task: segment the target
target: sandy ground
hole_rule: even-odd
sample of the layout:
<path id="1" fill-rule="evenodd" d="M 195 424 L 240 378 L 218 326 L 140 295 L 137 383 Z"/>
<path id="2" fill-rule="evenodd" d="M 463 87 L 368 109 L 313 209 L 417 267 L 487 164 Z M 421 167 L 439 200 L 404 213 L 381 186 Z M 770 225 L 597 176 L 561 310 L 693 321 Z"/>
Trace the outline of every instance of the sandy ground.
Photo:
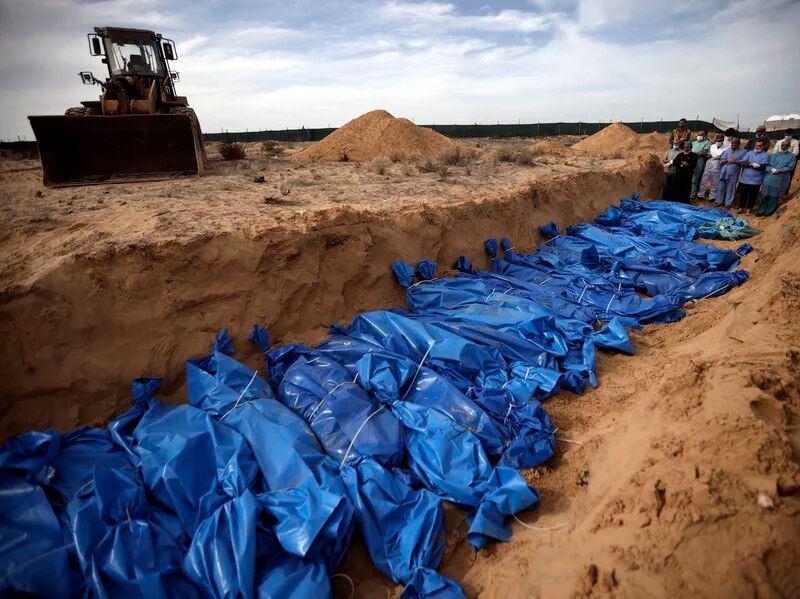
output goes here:
<path id="1" fill-rule="evenodd" d="M 487 155 L 499 143 L 529 145 L 529 140 L 470 140 L 484 154 L 467 166 L 451 167 L 446 176 L 418 172 L 413 164 L 391 164 L 382 176 L 370 164 L 334 163 L 293 164 L 259 155 L 255 146 L 244 163 L 214 163 L 208 176 L 174 181 L 53 190 L 41 188 L 39 167 L 32 161 L 0 161 L 0 317 L 2 379 L 0 437 L 34 428 L 100 424 L 128 406 L 127 383 L 138 375 L 164 376 L 168 397 L 181 400 L 183 359 L 204 352 L 216 328 L 231 326 L 241 360 L 259 367 L 259 353 L 247 347 L 243 338 L 252 322 L 268 323 L 277 342 L 319 340 L 330 322 L 349 319 L 359 310 L 400 304 L 403 296 L 387 271 L 391 259 L 430 256 L 447 266 L 459 253 L 479 257 L 483 238 L 509 235 L 523 251 L 536 241 L 535 226 L 552 218 L 561 225 L 587 219 L 635 188 L 650 197 L 660 189 L 660 167 L 647 157 L 603 160 L 570 152 L 539 156 L 533 168 L 494 162 Z M 447 510 L 448 543 L 442 571 L 460 581 L 469 597 L 493 598 L 591 596 L 800 597 L 800 379 L 800 206 L 795 198 L 774 219 L 752 219 L 764 231 L 743 263 L 752 280 L 723 297 L 700 301 L 681 322 L 636 332 L 637 356 L 599 355 L 600 387 L 580 397 L 563 393 L 546 403 L 561 435 L 556 459 L 524 475 L 542 494 L 541 507 L 519 518 L 537 531 L 515 523 L 513 541 L 474 554 L 467 542 L 462 512 Z M 340 570 L 355 580 L 357 597 L 397 597 L 401 590 L 373 570 L 357 542 Z M 348 597 L 349 589 L 336 578 L 337 596 Z"/>
<path id="2" fill-rule="evenodd" d="M 494 140 L 467 140 L 481 154 L 465 166 L 449 166 L 446 174 L 420 172 L 418 162 L 309 162 L 296 164 L 285 159 L 308 144 L 281 144 L 287 151 L 281 158 L 264 155 L 258 143 L 247 144 L 246 160 L 223 162 L 217 153 L 218 143 L 207 144 L 211 168 L 201 177 L 134 184 L 47 189 L 41 185 L 41 168 L 37 160 L 0 160 L 0 284 L 4 287 L 33 280 L 44 271 L 58 266 L 61 259 L 139 245 L 178 241 L 185 243 L 231 231 L 262 232 L 266 230 L 295 228 L 315 213 L 339 211 L 382 212 L 447 204 L 506 192 L 517 187 L 563 175 L 617 170 L 627 162 L 621 159 L 606 159 L 580 155 L 542 155 L 532 167 L 492 161 L 491 151 L 501 145 L 514 148 L 530 145 L 530 141 L 515 139 L 502 142 Z M 265 179 L 261 184 L 253 181 L 258 177 Z"/>

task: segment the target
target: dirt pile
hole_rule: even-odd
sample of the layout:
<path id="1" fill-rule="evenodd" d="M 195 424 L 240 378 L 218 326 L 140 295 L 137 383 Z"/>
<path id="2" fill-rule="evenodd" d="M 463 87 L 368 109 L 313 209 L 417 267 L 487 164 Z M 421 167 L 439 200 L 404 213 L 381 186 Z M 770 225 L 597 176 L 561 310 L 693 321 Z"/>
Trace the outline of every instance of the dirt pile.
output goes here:
<path id="1" fill-rule="evenodd" d="M 557 140 L 553 139 L 545 139 L 534 142 L 531 146 L 531 150 L 536 154 L 560 154 L 565 152 L 567 148 L 564 144 Z"/>
<path id="2" fill-rule="evenodd" d="M 384 110 L 373 110 L 349 122 L 318 142 L 294 154 L 291 159 L 297 161 L 368 161 L 379 157 L 392 156 L 417 157 L 432 157 L 455 144 L 452 140 L 430 129 L 418 126 L 404 118 L 396 118 Z"/>
<path id="3" fill-rule="evenodd" d="M 580 152 L 589 153 L 602 156 L 611 156 L 621 152 L 625 154 L 636 153 L 656 153 L 660 154 L 666 151 L 668 143 L 668 135 L 658 133 L 650 133 L 641 135 L 621 123 L 613 123 L 595 134 L 575 144 L 572 148 Z"/>

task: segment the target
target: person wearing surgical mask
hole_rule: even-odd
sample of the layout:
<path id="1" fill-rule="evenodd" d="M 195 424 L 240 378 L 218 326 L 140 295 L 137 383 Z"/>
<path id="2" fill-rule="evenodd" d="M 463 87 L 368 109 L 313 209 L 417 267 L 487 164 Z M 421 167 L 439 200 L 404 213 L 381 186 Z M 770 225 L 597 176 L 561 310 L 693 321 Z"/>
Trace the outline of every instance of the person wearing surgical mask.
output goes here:
<path id="1" fill-rule="evenodd" d="M 800 160 L 800 141 L 794 137 L 794 129 L 785 129 L 784 138 L 776 144 L 772 151 L 774 153 L 781 150 L 781 143 L 786 140 L 789 144 L 789 151 L 794 155 L 796 162 Z M 789 179 L 790 185 L 793 178 L 796 167 L 794 168 L 790 174 Z"/>
<path id="2" fill-rule="evenodd" d="M 783 139 L 776 144 L 771 153 L 782 151 L 782 142 L 785 141 L 789 143 L 789 151 L 797 158 L 800 153 L 800 141 L 794 138 L 794 129 L 786 129 L 784 133 Z"/>
<path id="3" fill-rule="evenodd" d="M 771 155 L 761 189 L 761 202 L 755 216 L 770 216 L 776 211 L 779 200 L 787 194 L 790 182 L 790 175 L 794 171 L 797 159 L 791 151 L 791 140 L 783 139 L 778 144 L 779 150 Z"/>
<path id="4" fill-rule="evenodd" d="M 716 133 L 714 144 L 710 144 L 709 153 L 702 176 L 700 181 L 698 197 L 701 199 L 707 199 L 711 201 L 716 201 L 720 172 L 720 157 L 725 150 L 724 141 L 724 135 L 721 133 Z M 707 187 L 710 190 L 706 192 Z"/>
<path id="5" fill-rule="evenodd" d="M 727 128 L 725 132 L 723 143 L 724 147 L 728 150 L 731 146 L 731 142 L 733 138 L 738 138 L 738 132 L 733 128 Z"/>
<path id="6" fill-rule="evenodd" d="M 665 177 L 664 186 L 662 194 L 662 199 L 669 200 L 673 199 L 674 191 L 674 182 L 676 170 L 673 161 L 677 155 L 681 153 L 681 142 L 677 140 L 673 142 L 672 146 L 665 154 L 662 163 L 665 173 Z"/>
<path id="7" fill-rule="evenodd" d="M 701 179 L 706 165 L 707 160 L 710 156 L 710 143 L 707 138 L 707 131 L 701 129 L 692 143 L 692 151 L 697 157 L 697 163 L 693 174 L 691 186 L 690 200 L 695 200 L 697 197 Z"/>

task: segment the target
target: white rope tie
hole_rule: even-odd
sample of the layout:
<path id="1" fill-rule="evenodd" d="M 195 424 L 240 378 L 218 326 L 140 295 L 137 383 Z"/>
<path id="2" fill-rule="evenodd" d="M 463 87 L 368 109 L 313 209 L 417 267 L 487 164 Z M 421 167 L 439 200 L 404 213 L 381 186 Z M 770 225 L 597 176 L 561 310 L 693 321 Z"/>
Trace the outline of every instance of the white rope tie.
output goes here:
<path id="1" fill-rule="evenodd" d="M 557 437 L 557 440 L 560 441 L 568 443 L 578 445 L 583 447 L 584 443 L 579 441 L 569 439 L 561 437 Z"/>
<path id="2" fill-rule="evenodd" d="M 416 371 L 409 385 L 400 400 L 401 401 L 405 398 L 413 386 L 418 375 L 427 357 L 434 346 L 436 342 L 432 342 L 429 346 L 418 366 Z"/>
<path id="3" fill-rule="evenodd" d="M 308 415 L 308 419 L 312 422 L 309 423 L 312 425 L 316 422 L 312 419 L 322 405 L 338 388 L 348 383 L 348 381 L 345 381 L 338 384 L 328 392 L 326 394 L 318 403 L 315 407 L 313 411 Z"/>
<path id="4" fill-rule="evenodd" d="M 579 445 L 579 446 L 583 446 L 583 442 L 577 441 L 572 440 L 561 437 L 557 437 L 557 440 L 563 441 L 569 443 Z M 556 435 L 556 434 L 559 430 L 557 426 L 553 431 L 552 435 Z"/>
<path id="5" fill-rule="evenodd" d="M 252 377 L 247 385 L 241 393 L 237 399 L 233 407 L 223 416 L 222 416 L 221 420 L 223 420 L 232 412 L 239 407 L 241 400 L 247 392 L 257 376 L 258 371 L 257 368 L 254 372 Z"/>
<path id="6" fill-rule="evenodd" d="M 368 416 L 360 426 L 357 430 L 350 443 L 340 464 L 339 469 L 343 467 L 356 440 L 361 431 L 368 421 L 374 416 L 386 407 L 382 405 Z"/>
<path id="7" fill-rule="evenodd" d="M 504 427 L 510 414 L 512 410 L 515 406 L 512 402 L 509 402 L 509 406 L 503 421 L 503 422 Z"/>
<path id="8" fill-rule="evenodd" d="M 543 527 L 535 526 L 528 524 L 520 519 L 515 515 L 511 516 L 520 524 L 526 528 L 537 531 L 543 532 L 547 532 L 557 530 L 563 528 L 567 526 L 566 522 L 556 525 L 547 527 Z"/>
<path id="9" fill-rule="evenodd" d="M 619 282 L 617 291 L 613 294 L 612 295 L 606 308 L 604 314 L 608 314 L 611 305 L 613 301 L 617 295 L 621 290 L 621 282 L 620 284 Z"/>
<path id="10" fill-rule="evenodd" d="M 583 291 L 582 292 L 579 298 L 577 303 L 580 304 L 585 292 L 588 288 L 588 283 L 585 282 Z"/>

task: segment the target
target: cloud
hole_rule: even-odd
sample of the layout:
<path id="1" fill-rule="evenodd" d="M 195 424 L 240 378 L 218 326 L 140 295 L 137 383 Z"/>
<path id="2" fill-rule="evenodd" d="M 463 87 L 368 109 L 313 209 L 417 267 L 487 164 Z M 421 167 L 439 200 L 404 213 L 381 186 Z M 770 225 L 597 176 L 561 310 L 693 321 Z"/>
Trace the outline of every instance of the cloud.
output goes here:
<path id="1" fill-rule="evenodd" d="M 795 112 L 800 91 L 800 64 L 793 26 L 800 21 L 800 3 L 788 0 L 713 0 L 699 5 L 685 0 L 664 4 L 622 0 L 466 0 L 457 2 L 364 0 L 358 3 L 336 0 L 190 2 L 173 0 L 168 11 L 156 0 L 103 0 L 95 3 L 72 0 L 0 0 L 0 78 L 9 83 L 0 88 L 0 138 L 31 137 L 27 114 L 58 114 L 99 91 L 80 84 L 76 72 L 92 68 L 99 76 L 105 67 L 89 55 L 85 35 L 94 25 L 111 24 L 152 28 L 177 41 L 180 59 L 174 66 L 182 74 L 178 92 L 188 96 L 207 131 L 337 125 L 379 106 L 419 122 L 493 122 L 675 118 L 680 115 L 737 118 L 751 126 L 769 114 Z"/>

